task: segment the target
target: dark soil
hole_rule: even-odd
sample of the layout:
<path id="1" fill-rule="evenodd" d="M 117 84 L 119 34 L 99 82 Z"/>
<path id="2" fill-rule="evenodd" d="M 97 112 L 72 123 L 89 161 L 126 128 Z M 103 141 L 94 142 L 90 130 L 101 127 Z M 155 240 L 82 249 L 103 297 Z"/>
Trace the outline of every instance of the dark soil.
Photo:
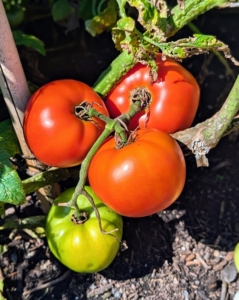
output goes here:
<path id="1" fill-rule="evenodd" d="M 8 251 L 0 256 L 0 265 L 4 279 L 4 294 L 7 299 L 49 300 L 106 299 L 122 299 L 126 300 L 147 299 L 177 300 L 210 299 L 232 300 L 239 289 L 239 279 L 233 263 L 233 250 L 239 239 L 239 141 L 238 132 L 222 139 L 215 149 L 208 155 L 210 166 L 206 168 L 196 168 L 194 156 L 187 156 L 187 179 L 185 188 L 179 199 L 168 209 L 152 216 L 138 219 L 124 218 L 124 236 L 128 249 L 122 251 L 108 268 L 97 274 L 86 275 L 73 273 L 60 264 L 49 251 L 45 238 L 35 239 L 26 232 L 20 231 L 0 231 L 1 245 L 8 245 Z M 24 30 L 37 36 L 43 40 L 48 50 L 45 58 L 26 48 L 18 48 L 28 80 L 39 86 L 49 81 L 60 78 L 72 78 L 80 80 L 92 85 L 99 75 L 117 55 L 109 33 L 105 33 L 95 38 L 90 37 L 84 30 L 83 26 L 65 35 L 64 29 L 50 20 L 50 19 L 25 24 Z M 227 75 L 226 70 L 216 56 L 202 55 L 185 60 L 183 64 L 196 76 L 201 86 L 201 101 L 195 123 L 202 121 L 211 116 L 219 109 L 231 88 L 235 78 Z M 238 37 L 239 19 L 234 10 L 214 10 L 198 18 L 195 22 L 204 34 L 212 34 L 230 46 L 233 55 L 239 60 L 239 42 Z M 28 201 L 26 205 L 18 208 L 8 206 L 7 213 L 8 217 L 14 216 L 23 217 L 34 214 L 42 214 L 36 194 L 27 196 Z M 184 28 L 176 37 L 185 37 L 191 35 L 190 29 Z M 6 108 L 1 103 L 1 120 L 8 117 Z M 222 275 L 231 276 L 229 285 L 222 281 Z M 229 61 L 230 66 L 236 76 L 239 70 Z M 69 186 L 72 182 L 64 182 L 61 187 Z"/>

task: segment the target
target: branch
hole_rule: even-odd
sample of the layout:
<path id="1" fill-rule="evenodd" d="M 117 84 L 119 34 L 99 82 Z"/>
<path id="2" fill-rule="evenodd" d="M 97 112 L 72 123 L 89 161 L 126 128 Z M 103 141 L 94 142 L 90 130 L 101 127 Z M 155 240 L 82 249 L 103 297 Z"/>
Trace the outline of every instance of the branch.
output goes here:
<path id="1" fill-rule="evenodd" d="M 205 154 L 209 153 L 210 149 L 214 148 L 222 137 L 229 133 L 238 128 L 238 118 L 233 119 L 237 114 L 239 110 L 239 76 L 238 76 L 229 95 L 228 96 L 222 107 L 214 116 L 207 120 L 203 122 L 198 124 L 194 127 L 172 134 L 172 137 L 179 141 L 188 147 L 192 151 L 196 158 L 197 166 L 208 166 L 209 164 Z"/>
<path id="2" fill-rule="evenodd" d="M 103 71 L 93 86 L 94 90 L 103 97 L 105 97 L 116 83 L 137 63 L 134 59 L 132 54 L 129 54 L 125 51 L 123 51 L 109 66 L 105 71 Z"/>
<path id="3" fill-rule="evenodd" d="M 174 35 L 178 30 L 182 28 L 198 16 L 216 7 L 221 7 L 228 3 L 228 0 L 186 0 L 188 1 L 184 1 L 184 5 L 183 9 L 178 5 L 174 7 L 171 11 L 171 16 L 168 20 L 169 26 L 168 25 L 167 37 L 170 37 Z"/>
<path id="4" fill-rule="evenodd" d="M 22 181 L 23 187 L 25 194 L 28 194 L 33 192 L 47 185 L 49 185 L 55 183 L 59 181 L 65 180 L 70 177 L 71 173 L 69 169 L 52 168 L 47 171 L 39 173 L 29 178 Z"/>
<path id="5" fill-rule="evenodd" d="M 40 216 L 34 216 L 22 219 L 17 218 L 13 219 L 9 219 L 5 221 L 5 223 L 0 226 L 0 230 L 11 229 L 15 229 L 15 228 L 19 229 L 26 228 L 45 227 L 45 223 L 46 217 L 42 215 L 38 215 Z"/>
<path id="6" fill-rule="evenodd" d="M 26 105 L 30 97 L 30 93 L 25 76 L 11 30 L 4 8 L 2 1 L 0 1 L 0 73 L 0 88 L 2 91 L 4 99 L 11 117 L 13 126 L 20 144 L 22 152 L 26 157 L 31 157 L 32 154 L 26 143 L 23 132 L 23 122 Z M 37 191 L 43 209 L 46 213 L 50 207 L 49 203 L 58 193 L 57 188 L 49 186 Z M 32 170 L 36 171 L 44 166 L 39 161 L 35 160 L 30 163 L 33 165 Z"/>

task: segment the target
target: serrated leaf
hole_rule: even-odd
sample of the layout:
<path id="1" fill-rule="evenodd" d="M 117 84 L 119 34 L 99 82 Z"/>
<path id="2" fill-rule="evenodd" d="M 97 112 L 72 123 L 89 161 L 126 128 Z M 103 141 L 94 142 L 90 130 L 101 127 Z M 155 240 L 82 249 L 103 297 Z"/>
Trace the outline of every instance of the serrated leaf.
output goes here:
<path id="1" fill-rule="evenodd" d="M 41 40 L 34 36 L 25 34 L 21 31 L 19 30 L 15 30 L 11 33 L 13 33 L 13 35 L 16 45 L 21 45 L 32 48 L 33 49 L 39 52 L 40 54 L 45 56 L 46 53 L 44 44 Z"/>
<path id="2" fill-rule="evenodd" d="M 9 160 L 9 154 L 2 149 L 0 149 L 0 202 L 7 203 L 15 205 L 20 205 L 24 203 L 25 201 L 25 192 L 24 194 L 22 183 L 16 171 L 13 166 Z"/>
<path id="3" fill-rule="evenodd" d="M 53 20 L 56 22 L 62 21 L 67 19 L 69 16 L 75 12 L 75 9 L 71 6 L 67 0 L 58 0 L 53 4 L 51 13 L 52 13 Z"/>
<path id="4" fill-rule="evenodd" d="M 165 36 L 167 21 L 168 8 L 166 2 L 161 0 L 160 3 L 160 10 L 157 9 L 150 1 L 146 0 L 128 0 L 127 2 L 138 10 L 138 20 L 145 29 L 151 34 L 156 34 L 157 36 L 160 40 L 161 41 L 165 40 Z"/>
<path id="5" fill-rule="evenodd" d="M 230 54 L 230 50 L 228 46 L 219 40 L 217 40 L 214 36 L 199 34 L 194 34 L 193 37 L 178 40 L 174 42 L 171 42 L 158 44 L 159 47 L 163 53 L 163 54 L 171 57 L 175 59 L 179 59 L 180 60 L 184 58 L 199 54 L 206 53 L 209 51 L 214 51 L 223 52 L 226 58 L 231 59 L 234 64 L 238 66 L 239 62 Z"/>
<path id="6" fill-rule="evenodd" d="M 117 21 L 118 12 L 118 8 L 116 3 L 115 0 L 110 0 L 107 6 L 100 14 L 96 16 L 95 15 L 93 19 L 87 20 L 85 22 L 85 29 L 93 36 L 95 36 L 102 33 L 102 32 L 110 30 L 112 27 Z"/>
<path id="7" fill-rule="evenodd" d="M 10 119 L 7 119 L 7 120 L 0 122 L 0 148 L 2 149 L 10 155 L 8 156 L 13 156 L 16 154 L 21 153 L 21 151 L 19 143 L 17 137 L 13 128 L 12 123 Z"/>

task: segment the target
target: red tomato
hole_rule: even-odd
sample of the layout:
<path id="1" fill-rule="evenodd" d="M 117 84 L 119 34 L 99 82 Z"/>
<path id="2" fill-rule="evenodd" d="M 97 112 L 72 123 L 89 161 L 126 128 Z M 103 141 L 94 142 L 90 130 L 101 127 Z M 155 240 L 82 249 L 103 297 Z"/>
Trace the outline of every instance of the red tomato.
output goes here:
<path id="1" fill-rule="evenodd" d="M 141 87 L 147 88 L 151 95 L 151 101 L 148 114 L 145 110 L 139 113 L 129 122 L 129 129 L 133 130 L 139 126 L 142 128 L 155 128 L 169 133 L 173 133 L 190 127 L 194 119 L 198 107 L 200 94 L 199 87 L 194 77 L 182 66 L 168 57 L 164 62 L 161 55 L 157 55 L 158 75 L 158 80 L 152 84 L 149 73 L 150 67 L 138 63 L 127 73 L 108 95 L 105 102 L 111 117 L 114 118 L 118 117 L 119 115 L 128 111 L 130 106 L 130 95 L 133 89 Z"/>
<path id="2" fill-rule="evenodd" d="M 92 188 L 101 201 L 113 210 L 124 216 L 133 217 L 141 217 L 153 214 L 166 208 L 170 205 L 178 198 L 182 191 L 185 183 L 186 170 L 184 157 L 180 147 L 174 139 L 168 134 L 162 131 L 155 129 L 142 129 L 137 132 L 136 140 L 120 149 L 115 149 L 115 141 L 112 136 L 102 145 L 93 158 L 90 164 L 88 175 L 90 184 Z"/>
<path id="3" fill-rule="evenodd" d="M 93 144 L 102 132 L 105 126 L 104 122 L 97 118 L 93 118 L 93 121 L 86 121 L 82 120 L 75 115 L 75 107 L 85 101 L 89 103 L 93 103 L 93 107 L 103 114 L 109 115 L 102 99 L 94 92 L 92 88 L 85 84 L 75 80 L 67 79 L 65 80 L 57 80 L 49 83 L 43 86 L 34 93 L 27 105 L 24 120 L 24 133 L 26 141 L 30 149 L 38 160 L 49 166 L 62 167 L 68 167 L 80 164 Z"/>

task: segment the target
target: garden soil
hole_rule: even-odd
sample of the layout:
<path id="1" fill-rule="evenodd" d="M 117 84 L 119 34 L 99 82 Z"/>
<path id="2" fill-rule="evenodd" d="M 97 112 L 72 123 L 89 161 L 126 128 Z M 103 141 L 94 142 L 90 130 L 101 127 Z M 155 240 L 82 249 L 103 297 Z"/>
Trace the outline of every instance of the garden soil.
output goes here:
<path id="1" fill-rule="evenodd" d="M 34 238 L 30 232 L 5 230 L 0 232 L 0 244 L 8 246 L 8 250 L 0 256 L 0 274 L 4 279 L 4 297 L 9 300 L 45 300 L 114 299 L 135 300 L 140 299 L 155 300 L 232 300 L 239 289 L 239 278 L 233 263 L 233 250 L 239 239 L 239 135 L 237 131 L 221 139 L 220 143 L 208 154 L 209 168 L 197 168 L 193 155 L 186 156 L 187 170 L 187 178 L 185 188 L 179 199 L 167 210 L 145 218 L 124 218 L 124 239 L 127 246 L 120 252 L 114 261 L 107 269 L 95 274 L 78 274 L 69 270 L 53 257 L 49 249 L 45 238 Z M 111 40 L 110 32 L 94 38 L 84 31 L 83 23 L 77 30 L 69 32 L 48 18 L 24 24 L 24 32 L 35 35 L 44 41 L 48 54 L 44 57 L 32 50 L 20 47 L 19 52 L 28 81 L 38 86 L 55 79 L 66 78 L 74 78 L 92 85 L 100 74 L 118 54 Z M 229 70 L 214 54 L 205 54 L 185 60 L 183 64 L 197 78 L 201 88 L 201 101 L 195 121 L 195 124 L 208 118 L 218 111 L 229 93 L 239 69 L 228 60 Z M 239 11 L 230 9 L 215 9 L 198 18 L 195 23 L 203 33 L 214 35 L 230 46 L 232 54 L 239 60 Z M 34 193 L 27 196 L 27 203 L 20 207 L 7 206 L 7 218 L 22 217 L 42 214 L 39 201 Z M 193 34 L 186 26 L 175 38 L 187 37 Z M 7 110 L 1 101 L 1 120 L 8 118 Z M 75 181 L 71 179 L 61 183 L 62 189 L 72 185 Z"/>

